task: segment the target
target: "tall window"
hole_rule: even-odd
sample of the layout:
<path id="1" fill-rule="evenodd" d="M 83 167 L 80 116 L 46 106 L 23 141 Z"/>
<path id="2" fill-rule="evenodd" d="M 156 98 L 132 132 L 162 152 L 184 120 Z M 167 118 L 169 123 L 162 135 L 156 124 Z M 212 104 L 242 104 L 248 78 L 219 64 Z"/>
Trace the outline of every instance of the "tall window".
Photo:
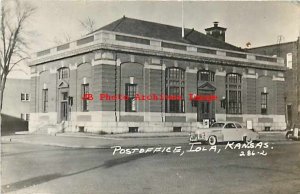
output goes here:
<path id="1" fill-rule="evenodd" d="M 226 75 L 226 93 L 227 105 L 226 112 L 229 114 L 241 114 L 242 112 L 241 93 L 241 84 L 242 78 L 241 80 L 241 75 L 235 73 L 231 73 Z"/>
<path id="2" fill-rule="evenodd" d="M 267 114 L 267 97 L 268 93 L 266 93 L 262 92 L 261 95 L 261 114 Z"/>
<path id="3" fill-rule="evenodd" d="M 69 78 L 69 68 L 65 67 L 64 68 L 60 68 L 58 71 L 58 75 L 59 79 L 65 79 Z"/>
<path id="4" fill-rule="evenodd" d="M 215 73 L 211 71 L 205 70 L 200 70 L 198 73 L 198 81 L 209 81 L 213 82 L 214 81 L 214 77 Z"/>
<path id="5" fill-rule="evenodd" d="M 127 83 L 125 86 L 125 95 L 129 97 L 129 99 L 125 101 L 125 111 L 128 112 L 136 112 L 137 110 L 137 106 L 135 96 L 136 96 L 137 88 L 137 84 L 131 84 Z"/>
<path id="6" fill-rule="evenodd" d="M 184 99 L 185 95 L 184 89 L 185 91 L 185 74 L 184 70 L 181 69 L 176 67 L 171 67 L 173 68 L 167 68 L 166 71 L 166 81 L 165 94 L 169 96 L 171 95 L 174 96 L 180 96 L 182 100 L 166 100 L 166 112 L 177 113 L 183 113 L 184 111 L 185 103 Z"/>
<path id="7" fill-rule="evenodd" d="M 81 88 L 82 92 L 82 96 L 86 96 L 84 95 L 89 93 L 89 84 L 82 84 L 82 90 Z M 82 111 L 88 111 L 88 107 L 89 101 L 87 99 L 83 99 L 82 102 Z"/>
<path id="8" fill-rule="evenodd" d="M 43 89 L 42 92 L 42 111 L 44 112 L 48 112 L 48 89 Z"/>

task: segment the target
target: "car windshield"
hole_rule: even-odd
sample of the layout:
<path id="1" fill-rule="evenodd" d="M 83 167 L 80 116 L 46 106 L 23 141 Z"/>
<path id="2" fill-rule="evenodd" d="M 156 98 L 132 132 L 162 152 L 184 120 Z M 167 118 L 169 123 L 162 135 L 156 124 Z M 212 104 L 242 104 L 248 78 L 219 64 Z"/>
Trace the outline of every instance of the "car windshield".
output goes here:
<path id="1" fill-rule="evenodd" d="M 239 123 L 235 123 L 236 127 L 238 128 L 242 128 L 242 127 Z"/>
<path id="2" fill-rule="evenodd" d="M 224 123 L 215 123 L 211 125 L 211 128 L 222 128 L 224 125 Z"/>

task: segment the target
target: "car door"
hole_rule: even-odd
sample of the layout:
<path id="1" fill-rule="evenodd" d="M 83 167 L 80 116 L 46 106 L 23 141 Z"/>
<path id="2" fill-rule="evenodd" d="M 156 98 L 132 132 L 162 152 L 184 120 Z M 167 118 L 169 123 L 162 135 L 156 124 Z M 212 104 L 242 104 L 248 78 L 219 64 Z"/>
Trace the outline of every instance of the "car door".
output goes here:
<path id="1" fill-rule="evenodd" d="M 237 133 L 236 129 L 237 130 L 235 125 L 233 124 L 235 123 L 226 123 L 223 129 L 224 141 L 236 141 L 237 139 L 237 134 L 235 133 Z"/>
<path id="2" fill-rule="evenodd" d="M 238 140 L 242 141 L 243 140 L 243 136 L 246 135 L 247 135 L 247 130 L 243 128 L 241 124 L 237 123 L 234 123 L 236 127 L 236 137 L 235 135 L 236 140 Z"/>

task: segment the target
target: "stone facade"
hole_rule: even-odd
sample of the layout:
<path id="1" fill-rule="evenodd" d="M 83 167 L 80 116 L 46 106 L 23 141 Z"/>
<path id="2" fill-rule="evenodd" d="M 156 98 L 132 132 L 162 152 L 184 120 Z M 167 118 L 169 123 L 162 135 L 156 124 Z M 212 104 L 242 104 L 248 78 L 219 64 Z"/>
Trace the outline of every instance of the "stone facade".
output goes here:
<path id="1" fill-rule="evenodd" d="M 283 60 L 279 58 L 269 57 L 234 51 L 203 47 L 193 45 L 106 31 L 103 30 L 91 35 L 83 41 L 70 42 L 68 47 L 62 51 L 60 47 L 51 48 L 48 52 L 40 52 L 30 64 L 32 76 L 31 81 L 31 110 L 30 131 L 38 130 L 48 125 L 57 125 L 63 122 L 67 124 L 63 131 L 80 131 L 98 133 L 102 131 L 109 133 L 124 133 L 137 128 L 139 132 L 172 131 L 189 131 L 203 124 L 199 119 L 199 112 L 189 99 L 189 94 L 197 94 L 199 83 L 197 83 L 197 73 L 201 70 L 208 70 L 214 73 L 214 81 L 203 86 L 214 88 L 214 93 L 218 98 L 211 107 L 211 113 L 217 121 L 228 120 L 237 121 L 245 124 L 248 119 L 252 121 L 255 130 L 264 130 L 268 128 L 272 130 L 282 130 L 286 129 L 284 103 L 284 73 Z M 111 95 L 125 94 L 125 84 L 132 82 L 137 85 L 138 94 L 148 95 L 153 94 L 165 94 L 166 70 L 171 67 L 181 68 L 184 72 L 184 111 L 179 113 L 171 113 L 166 110 L 165 100 L 152 100 L 136 101 L 136 112 L 126 112 L 124 100 L 113 100 L 107 101 L 99 100 L 99 94 L 104 93 Z M 242 95 L 242 114 L 227 114 L 225 108 L 221 106 L 221 100 L 226 94 L 225 82 L 227 73 L 235 73 L 241 75 L 242 79 L 241 87 Z M 88 84 L 90 93 L 94 95 L 94 99 L 88 102 L 88 111 L 83 111 L 82 84 Z M 62 92 L 67 92 L 68 96 L 73 98 L 73 104 L 67 106 L 67 119 L 61 119 L 64 113 Z M 268 89 L 268 109 L 267 114 L 261 115 L 261 93 Z M 43 89 L 48 89 L 48 110 L 43 112 Z M 69 68 L 69 76 L 65 79 L 60 79 L 58 73 L 61 68 Z M 213 49 L 214 54 L 202 53 L 203 49 Z M 117 36 L 128 37 L 124 40 L 117 40 Z M 168 42 L 168 48 L 164 47 L 162 42 Z M 170 48 L 173 44 L 174 48 Z"/>

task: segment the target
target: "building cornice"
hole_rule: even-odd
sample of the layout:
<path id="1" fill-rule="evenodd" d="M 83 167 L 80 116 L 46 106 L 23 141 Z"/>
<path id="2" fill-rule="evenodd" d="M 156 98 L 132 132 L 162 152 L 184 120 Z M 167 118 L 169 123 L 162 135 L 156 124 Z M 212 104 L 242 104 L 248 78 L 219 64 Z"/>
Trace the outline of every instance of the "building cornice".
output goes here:
<path id="1" fill-rule="evenodd" d="M 263 69 L 280 70 L 285 70 L 284 64 L 282 64 L 283 60 L 280 58 L 272 58 L 268 56 L 257 55 L 252 53 L 245 53 L 232 51 L 222 50 L 223 49 L 209 48 L 215 50 L 217 54 L 211 54 L 203 53 L 195 51 L 199 46 L 190 45 L 186 44 L 180 44 L 180 46 L 185 46 L 187 50 L 183 50 L 171 48 L 167 48 L 159 46 L 152 46 L 151 41 L 160 41 L 158 40 L 151 40 L 150 38 L 150 45 L 139 44 L 130 42 L 119 41 L 115 40 L 115 36 L 111 34 L 113 32 L 102 32 L 99 34 L 95 34 L 94 36 L 99 38 L 91 42 L 76 47 L 74 43 L 70 43 L 73 47 L 63 51 L 56 51 L 52 48 L 53 51 L 43 56 L 37 57 L 30 62 L 29 66 L 34 66 L 53 61 L 99 50 L 107 50 L 117 52 L 127 53 L 131 54 L 146 55 L 153 57 L 158 57 L 171 58 L 181 60 L 187 60 L 204 63 L 212 63 L 216 64 L 236 66 L 245 67 L 250 67 Z M 226 52 L 237 54 L 243 54 L 247 56 L 246 58 L 238 58 L 234 57 L 226 56 Z M 257 56 L 260 57 L 265 57 L 269 58 L 273 60 L 277 60 L 277 62 L 272 62 L 255 60 Z M 179 45 L 179 43 L 175 44 Z"/>

